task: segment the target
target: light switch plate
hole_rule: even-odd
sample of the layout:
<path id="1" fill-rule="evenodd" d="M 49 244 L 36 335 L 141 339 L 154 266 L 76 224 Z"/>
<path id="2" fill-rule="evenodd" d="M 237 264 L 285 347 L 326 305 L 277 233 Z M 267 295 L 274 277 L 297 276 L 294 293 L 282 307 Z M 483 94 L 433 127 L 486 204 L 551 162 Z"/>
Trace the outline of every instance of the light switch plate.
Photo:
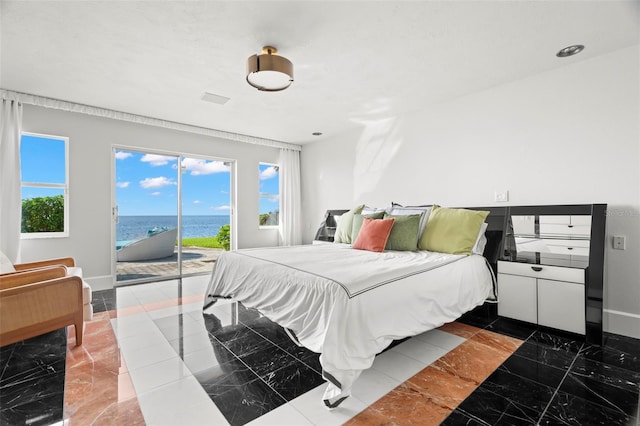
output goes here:
<path id="1" fill-rule="evenodd" d="M 508 190 L 498 191 L 497 189 L 494 193 L 494 201 L 497 202 L 507 202 L 509 199 L 509 194 Z"/>
<path id="2" fill-rule="evenodd" d="M 613 236 L 613 248 L 619 250 L 625 250 L 626 248 L 626 240 L 625 236 Z"/>

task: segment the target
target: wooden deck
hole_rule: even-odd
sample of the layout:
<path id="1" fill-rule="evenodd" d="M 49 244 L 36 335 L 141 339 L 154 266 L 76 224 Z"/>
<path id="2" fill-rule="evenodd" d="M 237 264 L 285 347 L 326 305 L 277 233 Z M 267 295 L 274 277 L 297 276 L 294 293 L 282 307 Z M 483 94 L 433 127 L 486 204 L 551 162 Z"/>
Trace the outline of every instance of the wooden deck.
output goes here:
<path id="1" fill-rule="evenodd" d="M 117 262 L 116 269 L 117 280 L 122 281 L 147 278 L 157 278 L 165 276 L 178 275 L 177 256 L 177 252 L 171 256 L 166 258 L 142 261 L 128 262 Z M 183 247 L 182 264 L 182 274 L 187 275 L 211 273 L 216 260 L 223 250 L 197 247 Z"/>

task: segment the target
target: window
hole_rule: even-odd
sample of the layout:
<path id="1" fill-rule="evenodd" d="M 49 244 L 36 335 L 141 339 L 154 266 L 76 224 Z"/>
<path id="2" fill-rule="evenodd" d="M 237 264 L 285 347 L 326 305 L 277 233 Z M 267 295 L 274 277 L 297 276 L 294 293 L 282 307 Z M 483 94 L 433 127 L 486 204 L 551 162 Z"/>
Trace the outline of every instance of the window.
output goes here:
<path id="1" fill-rule="evenodd" d="M 279 226 L 280 197 L 279 192 L 279 165 L 260 163 L 259 166 L 259 226 Z"/>
<path id="2" fill-rule="evenodd" d="M 23 133 L 21 137 L 20 151 L 22 215 L 21 233 L 23 238 L 58 237 L 68 237 L 68 138 L 64 137 L 37 134 Z"/>

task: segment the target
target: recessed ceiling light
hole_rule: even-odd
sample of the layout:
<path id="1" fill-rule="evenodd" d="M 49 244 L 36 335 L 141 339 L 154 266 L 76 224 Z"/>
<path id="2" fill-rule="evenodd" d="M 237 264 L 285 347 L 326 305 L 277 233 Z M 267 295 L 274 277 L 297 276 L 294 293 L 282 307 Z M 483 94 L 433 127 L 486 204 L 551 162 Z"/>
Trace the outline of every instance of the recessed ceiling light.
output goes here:
<path id="1" fill-rule="evenodd" d="M 312 135 L 315 136 L 320 136 L 324 133 L 320 132 L 313 132 Z"/>
<path id="2" fill-rule="evenodd" d="M 573 45 L 564 48 L 557 52 L 556 56 L 559 57 L 567 57 L 575 55 L 579 53 L 583 50 L 585 46 L 583 45 Z"/>
<path id="3" fill-rule="evenodd" d="M 221 105 L 223 105 L 230 100 L 230 98 L 223 96 L 207 92 L 205 92 L 201 99 L 205 101 Z"/>

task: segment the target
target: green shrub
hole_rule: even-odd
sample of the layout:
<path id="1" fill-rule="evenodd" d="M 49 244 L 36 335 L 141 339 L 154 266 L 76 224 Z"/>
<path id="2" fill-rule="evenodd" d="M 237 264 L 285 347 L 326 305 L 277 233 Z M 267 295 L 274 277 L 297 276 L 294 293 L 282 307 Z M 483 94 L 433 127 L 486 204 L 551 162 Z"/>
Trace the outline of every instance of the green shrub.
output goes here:
<path id="1" fill-rule="evenodd" d="M 220 245 L 224 250 L 229 250 L 230 248 L 230 225 L 225 225 L 220 228 L 220 229 L 216 237 L 216 238 Z"/>
<path id="2" fill-rule="evenodd" d="M 21 233 L 50 232 L 64 232 L 64 198 L 62 194 L 57 196 L 38 197 L 22 200 L 22 212 Z"/>
<path id="3" fill-rule="evenodd" d="M 221 248 L 220 244 L 215 237 L 192 237 L 190 238 L 183 238 L 182 243 L 183 247 L 193 247 L 214 248 Z"/>

